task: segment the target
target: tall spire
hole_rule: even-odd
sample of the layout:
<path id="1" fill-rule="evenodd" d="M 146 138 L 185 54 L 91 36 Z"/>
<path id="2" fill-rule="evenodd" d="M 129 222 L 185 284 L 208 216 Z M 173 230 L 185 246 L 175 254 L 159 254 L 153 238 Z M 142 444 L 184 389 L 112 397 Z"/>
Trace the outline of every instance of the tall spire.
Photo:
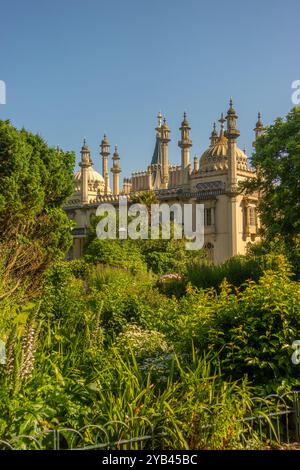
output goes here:
<path id="1" fill-rule="evenodd" d="M 229 107 L 226 118 L 227 124 L 227 129 L 225 135 L 227 138 L 227 149 L 228 171 L 227 190 L 229 207 L 228 208 L 228 221 L 229 243 L 229 256 L 234 256 L 238 251 L 238 244 L 237 240 L 238 234 L 238 222 L 237 217 L 238 209 L 237 190 L 238 192 L 237 183 L 237 147 L 236 140 L 240 134 L 240 133 L 237 127 L 237 119 L 238 117 L 233 106 L 232 97 L 230 100 Z"/>
<path id="2" fill-rule="evenodd" d="M 90 152 L 86 142 L 86 139 L 84 137 L 83 144 L 81 150 L 81 161 L 79 164 L 81 168 L 81 199 L 83 204 L 87 204 L 89 202 L 88 191 L 88 171 L 89 169 L 92 165 L 91 157 L 90 156 Z"/>
<path id="3" fill-rule="evenodd" d="M 186 185 L 188 182 L 189 171 L 190 157 L 189 151 L 192 146 L 192 141 L 189 133 L 191 129 L 188 121 L 186 112 L 184 112 L 183 119 L 180 129 L 181 133 L 181 139 L 178 143 L 178 145 L 181 149 L 181 181 L 182 185 Z"/>
<path id="4" fill-rule="evenodd" d="M 105 194 L 108 194 L 109 190 L 109 181 L 108 162 L 108 158 L 110 154 L 110 145 L 106 135 L 104 134 L 103 138 L 100 145 L 100 154 L 102 157 L 102 175 L 104 179 L 104 190 Z"/>
<path id="5" fill-rule="evenodd" d="M 113 174 L 113 194 L 119 194 L 120 190 L 119 179 L 119 175 L 121 172 L 120 163 L 120 159 L 117 146 L 116 144 L 115 147 L 114 153 L 112 158 L 113 162 L 113 165 L 111 171 Z"/>
<path id="6" fill-rule="evenodd" d="M 162 189 L 166 189 L 168 188 L 169 176 L 169 167 L 168 148 L 168 144 L 170 140 L 170 130 L 167 124 L 165 116 L 163 120 L 163 124 L 161 127 L 160 137 L 162 154 L 162 172 L 161 170 L 162 178 L 162 186 L 161 184 Z"/>

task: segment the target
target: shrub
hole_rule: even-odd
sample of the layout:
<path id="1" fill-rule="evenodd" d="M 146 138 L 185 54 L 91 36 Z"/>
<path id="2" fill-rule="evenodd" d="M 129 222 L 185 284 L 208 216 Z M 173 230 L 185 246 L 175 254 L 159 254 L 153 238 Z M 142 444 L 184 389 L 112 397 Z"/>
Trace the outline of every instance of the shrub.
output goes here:
<path id="1" fill-rule="evenodd" d="M 135 272 L 146 271 L 147 269 L 145 262 L 134 240 L 106 240 L 95 238 L 85 247 L 85 260 L 89 263 L 95 264 L 100 263 L 111 266 L 120 267 Z"/>
<path id="2" fill-rule="evenodd" d="M 250 281 L 241 291 L 231 287 L 226 281 L 221 286 L 220 294 L 216 295 L 213 291 L 201 292 L 194 291 L 188 298 L 182 299 L 179 309 L 183 314 L 178 316 L 177 334 L 179 339 L 182 330 L 182 346 L 185 351 L 188 343 L 192 339 L 196 347 L 201 351 L 213 351 L 221 362 L 223 371 L 227 378 L 231 377 L 235 379 L 247 376 L 253 385 L 264 390 L 264 393 L 299 384 L 299 375 L 297 367 L 292 364 L 291 359 L 292 350 L 291 345 L 294 340 L 299 338 L 300 330 L 300 284 L 289 279 L 288 268 L 283 260 L 282 269 L 277 272 L 266 271 L 257 283 Z"/>
<path id="3" fill-rule="evenodd" d="M 203 253 L 200 249 L 198 252 L 186 250 L 185 245 L 186 242 L 183 238 L 178 240 L 171 238 L 171 240 L 143 240 L 139 241 L 139 247 L 146 261 L 148 268 L 152 270 L 155 273 L 161 275 L 168 273 L 184 273 L 186 269 L 187 264 L 191 262 L 191 260 L 198 260 L 199 263 L 203 258 Z"/>
<path id="4" fill-rule="evenodd" d="M 199 264 L 193 263 L 187 266 L 186 281 L 199 288 L 213 288 L 218 289 L 223 280 L 225 279 L 231 284 L 237 287 L 242 286 L 246 281 L 250 280 L 257 282 L 267 268 L 277 270 L 281 262 L 282 257 L 278 256 L 275 254 L 267 254 L 260 256 L 253 256 L 249 257 L 243 256 L 237 256 L 230 259 L 219 265 L 203 264 Z"/>

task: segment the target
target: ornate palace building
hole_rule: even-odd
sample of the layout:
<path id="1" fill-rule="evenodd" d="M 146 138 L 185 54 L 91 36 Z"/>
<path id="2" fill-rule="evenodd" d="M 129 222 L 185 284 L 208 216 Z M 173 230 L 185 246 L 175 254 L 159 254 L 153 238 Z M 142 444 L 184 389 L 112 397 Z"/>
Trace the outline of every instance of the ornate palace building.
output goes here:
<path id="1" fill-rule="evenodd" d="M 109 202 L 117 205 L 119 195 L 127 195 L 129 203 L 131 195 L 143 191 L 154 191 L 160 202 L 175 203 L 204 203 L 205 239 L 205 249 L 210 260 L 215 263 L 220 263 L 235 255 L 246 253 L 247 245 L 258 238 L 259 221 L 256 212 L 258 197 L 256 193 L 250 197 L 239 193 L 237 189 L 239 181 L 255 178 L 256 174 L 250 166 L 248 156 L 236 145 L 240 133 L 237 127 L 237 115 L 231 100 L 226 117 L 219 118 L 220 131 L 213 125 L 209 146 L 199 158 L 195 156 L 191 164 L 190 151 L 192 145 L 189 122 L 185 113 L 180 128 L 180 139 L 178 143 L 181 154 L 181 164 L 172 164 L 169 159 L 168 146 L 170 139 L 170 130 L 165 119 L 159 113 L 154 152 L 151 162 L 144 171 L 135 172 L 128 178 L 124 178 L 122 188 L 120 188 L 120 158 L 116 146 L 112 158 L 112 190 L 110 186 L 109 169 L 110 143 L 105 135 L 100 145 L 100 154 L 102 158 L 102 175 L 95 171 L 88 146 L 84 140 L 81 150 L 80 170 L 74 175 L 75 183 L 75 191 L 65 208 L 69 216 L 76 223 L 72 232 L 74 241 L 69 258 L 80 258 L 91 215 L 95 213 L 100 203 Z M 263 133 L 264 128 L 259 114 L 255 129 L 255 139 Z"/>

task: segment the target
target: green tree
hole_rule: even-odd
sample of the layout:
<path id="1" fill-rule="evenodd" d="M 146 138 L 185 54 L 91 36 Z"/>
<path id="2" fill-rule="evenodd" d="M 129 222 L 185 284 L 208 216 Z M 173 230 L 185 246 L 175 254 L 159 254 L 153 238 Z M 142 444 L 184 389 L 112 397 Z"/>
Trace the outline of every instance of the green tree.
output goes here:
<path id="1" fill-rule="evenodd" d="M 73 178 L 74 154 L 50 147 L 39 135 L 35 135 L 23 129 L 18 131 L 9 121 L 0 121 L 0 251 L 3 265 L 3 285 L 13 284 L 14 288 L 25 281 L 32 287 L 38 285 L 42 273 L 51 261 L 55 260 L 62 256 L 68 248 L 71 240 L 69 219 L 61 207 L 73 190 Z M 7 289 L 7 296 L 11 289 Z"/>
<path id="2" fill-rule="evenodd" d="M 267 128 L 265 133 L 257 139 L 253 160 L 253 164 L 257 171 L 257 179 L 245 182 L 243 186 L 248 192 L 259 191 L 261 195 L 259 210 L 263 228 L 263 232 L 267 240 L 271 240 L 277 236 L 281 237 L 287 245 L 293 246 L 299 242 L 300 230 L 300 107 L 294 107 L 285 118 L 278 118 L 271 126 Z"/>

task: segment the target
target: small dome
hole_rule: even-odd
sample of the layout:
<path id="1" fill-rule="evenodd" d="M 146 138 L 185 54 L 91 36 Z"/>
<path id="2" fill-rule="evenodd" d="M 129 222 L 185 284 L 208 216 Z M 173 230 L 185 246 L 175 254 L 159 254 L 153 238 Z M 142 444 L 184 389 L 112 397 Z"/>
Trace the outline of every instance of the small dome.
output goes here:
<path id="1" fill-rule="evenodd" d="M 227 160 L 228 144 L 227 139 L 222 132 L 217 142 L 209 147 L 202 155 L 200 159 L 200 170 L 204 171 L 223 170 L 228 169 L 228 158 Z M 237 147 L 236 152 L 237 168 L 241 170 L 248 170 L 248 157 L 242 150 Z"/>
<path id="2" fill-rule="evenodd" d="M 99 183 L 104 184 L 104 179 L 102 175 L 95 170 L 94 170 L 92 166 L 88 168 L 88 183 L 94 184 L 95 183 Z M 79 171 L 75 173 L 74 178 L 76 182 L 80 182 L 81 178 L 81 172 L 79 169 Z"/>

